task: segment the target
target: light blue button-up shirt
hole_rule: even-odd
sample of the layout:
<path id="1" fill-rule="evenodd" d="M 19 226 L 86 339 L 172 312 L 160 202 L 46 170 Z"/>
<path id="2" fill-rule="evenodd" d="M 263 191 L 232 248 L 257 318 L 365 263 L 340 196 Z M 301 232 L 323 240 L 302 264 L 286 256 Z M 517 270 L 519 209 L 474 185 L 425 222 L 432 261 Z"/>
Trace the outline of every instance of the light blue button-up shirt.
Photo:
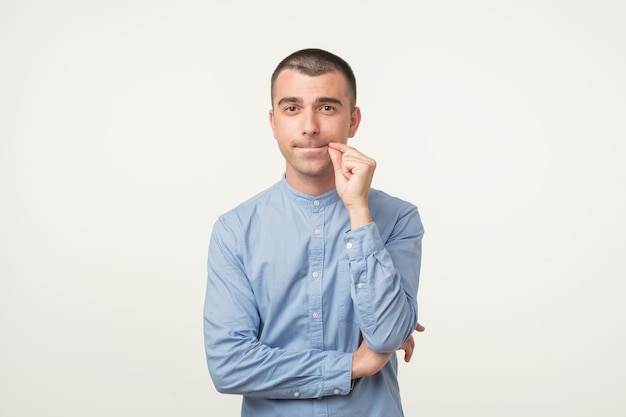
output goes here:
<path id="1" fill-rule="evenodd" d="M 375 376 L 351 380 L 352 355 L 363 339 L 372 350 L 383 352 L 395 351 L 410 337 L 417 323 L 417 293 L 419 281 L 423 228 L 417 209 L 414 205 L 374 189 L 370 191 L 369 201 L 373 222 L 352 231 L 345 207 L 335 190 L 316 197 L 303 194 L 290 187 L 283 176 L 280 182 L 219 217 L 213 228 L 208 252 L 208 280 L 204 313 L 205 348 L 210 375 L 219 392 L 243 395 L 242 417 L 301 417 L 344 416 L 391 417 L 403 415 L 397 378 L 398 365 L 395 354 Z"/>

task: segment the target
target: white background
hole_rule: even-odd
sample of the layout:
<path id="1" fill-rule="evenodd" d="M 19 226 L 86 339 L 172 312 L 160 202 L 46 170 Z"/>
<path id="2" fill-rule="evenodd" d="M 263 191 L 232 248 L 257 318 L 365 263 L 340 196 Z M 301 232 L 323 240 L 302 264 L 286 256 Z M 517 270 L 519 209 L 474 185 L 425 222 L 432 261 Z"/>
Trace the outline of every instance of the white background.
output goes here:
<path id="1" fill-rule="evenodd" d="M 270 74 L 279 60 L 296 49 L 321 46 L 347 59 L 357 75 L 363 122 L 351 144 L 379 161 L 374 186 L 418 204 L 426 228 L 420 294 L 420 320 L 428 329 L 418 336 L 415 360 L 399 367 L 406 415 L 435 417 L 542 416 L 626 416 L 625 310 L 626 190 L 625 146 L 626 84 L 626 4 L 621 1 L 404 1 L 232 2 L 230 6 L 206 1 L 65 1 L 0 1 L 0 416 L 238 416 L 240 399 L 215 392 L 206 369 L 202 335 L 206 253 L 211 227 L 219 214 L 279 180 L 285 166 L 268 124 Z"/>

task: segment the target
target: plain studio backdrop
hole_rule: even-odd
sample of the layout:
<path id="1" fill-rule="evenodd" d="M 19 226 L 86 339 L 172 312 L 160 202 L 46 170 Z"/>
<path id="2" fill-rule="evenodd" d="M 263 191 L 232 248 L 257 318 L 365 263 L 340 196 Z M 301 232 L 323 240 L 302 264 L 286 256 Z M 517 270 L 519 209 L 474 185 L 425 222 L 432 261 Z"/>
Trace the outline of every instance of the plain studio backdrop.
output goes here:
<path id="1" fill-rule="evenodd" d="M 200 1 L 2 1 L 0 4 L 0 416 L 238 416 L 240 397 L 218 394 L 210 381 L 203 348 L 202 321 L 208 239 L 218 215 L 279 180 L 285 168 L 268 123 L 270 74 L 280 59 L 299 48 L 322 47 L 343 56 L 356 71 L 363 122 L 351 144 L 378 160 L 374 186 L 418 204 L 426 230 L 420 291 L 420 320 L 428 329 L 417 337 L 416 355 L 410 364 L 400 363 L 401 388 L 407 417 L 626 416 L 625 266 L 626 236 L 626 79 L 626 5 L 620 1 L 405 1 L 233 2 L 229 5 Z"/>

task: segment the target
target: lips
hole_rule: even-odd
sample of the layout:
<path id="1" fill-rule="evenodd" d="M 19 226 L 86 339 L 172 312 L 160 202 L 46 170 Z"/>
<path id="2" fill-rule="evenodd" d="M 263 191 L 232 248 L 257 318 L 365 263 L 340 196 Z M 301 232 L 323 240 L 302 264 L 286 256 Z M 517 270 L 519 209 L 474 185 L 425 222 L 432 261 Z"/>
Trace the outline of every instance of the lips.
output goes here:
<path id="1" fill-rule="evenodd" d="M 311 149 L 326 148 L 328 144 L 327 142 L 322 143 L 319 141 L 313 141 L 311 142 L 296 142 L 292 145 L 297 148 L 307 149 Z"/>
<path id="2" fill-rule="evenodd" d="M 296 148 L 304 150 L 312 150 L 327 149 L 328 147 L 329 146 L 325 146 L 307 147 L 300 146 L 296 147 Z"/>
<path id="3" fill-rule="evenodd" d="M 299 153 L 303 154 L 305 156 L 312 157 L 327 156 L 328 154 L 328 148 L 327 146 L 324 146 L 320 147 L 296 147 Z"/>

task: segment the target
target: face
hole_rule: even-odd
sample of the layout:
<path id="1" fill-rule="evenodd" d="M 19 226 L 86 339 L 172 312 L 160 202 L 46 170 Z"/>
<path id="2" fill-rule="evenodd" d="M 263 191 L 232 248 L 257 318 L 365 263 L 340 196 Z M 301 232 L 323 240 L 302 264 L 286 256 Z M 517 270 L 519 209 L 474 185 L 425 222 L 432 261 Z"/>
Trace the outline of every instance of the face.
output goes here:
<path id="1" fill-rule="evenodd" d="M 287 68 L 279 74 L 274 85 L 273 107 L 270 111 L 270 121 L 274 136 L 278 143 L 279 148 L 286 161 L 286 179 L 294 188 L 299 189 L 298 185 L 314 183 L 334 186 L 334 173 L 327 146 L 328 142 L 339 142 L 344 143 L 356 133 L 361 117 L 359 108 L 351 109 L 348 83 L 340 72 L 333 72 L 311 77 Z"/>

